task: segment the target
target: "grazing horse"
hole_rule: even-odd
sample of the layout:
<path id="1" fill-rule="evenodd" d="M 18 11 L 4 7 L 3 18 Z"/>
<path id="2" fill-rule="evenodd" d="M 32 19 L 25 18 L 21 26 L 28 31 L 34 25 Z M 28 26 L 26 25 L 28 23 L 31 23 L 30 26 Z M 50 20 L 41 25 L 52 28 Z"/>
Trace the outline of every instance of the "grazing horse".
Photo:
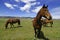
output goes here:
<path id="1" fill-rule="evenodd" d="M 42 8 L 41 8 L 37 14 L 37 15 L 33 20 L 33 26 L 35 34 L 35 38 L 38 38 L 39 37 L 42 26 L 41 18 L 43 17 L 49 20 L 51 20 L 51 16 L 48 9 L 48 5 L 46 6 L 45 7 L 45 3 Z"/>
<path id="2" fill-rule="evenodd" d="M 45 26 L 46 27 L 49 22 L 52 28 L 53 20 L 43 19 L 41 20 L 44 27 Z"/>
<path id="3" fill-rule="evenodd" d="M 11 26 L 11 27 L 15 25 L 12 24 L 17 23 L 18 23 L 19 26 L 20 24 L 20 19 L 14 18 L 9 18 L 6 23 L 5 26 L 6 30 L 8 26 L 9 23 Z"/>

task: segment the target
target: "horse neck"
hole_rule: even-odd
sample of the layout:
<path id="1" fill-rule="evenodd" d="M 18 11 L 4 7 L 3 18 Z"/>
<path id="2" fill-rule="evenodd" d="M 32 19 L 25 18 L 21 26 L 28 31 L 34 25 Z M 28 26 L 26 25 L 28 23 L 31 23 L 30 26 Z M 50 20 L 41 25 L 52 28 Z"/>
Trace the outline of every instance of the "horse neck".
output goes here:
<path id="1" fill-rule="evenodd" d="M 37 18 L 39 17 L 35 17 L 34 20 L 35 21 L 38 23 L 42 21 L 40 21 L 41 19 L 41 17 Z"/>
<path id="2" fill-rule="evenodd" d="M 36 17 L 37 20 L 41 20 L 42 17 L 40 16 L 41 17 Z"/>
<path id="3" fill-rule="evenodd" d="M 35 16 L 35 21 L 39 21 L 39 23 L 42 17 L 42 7 L 37 14 L 36 18 Z"/>
<path id="4" fill-rule="evenodd" d="M 37 20 L 41 20 L 42 17 L 39 12 L 36 17 Z"/>
<path id="5" fill-rule="evenodd" d="M 42 16 L 42 7 L 37 14 L 36 18 L 40 20 L 41 20 Z"/>

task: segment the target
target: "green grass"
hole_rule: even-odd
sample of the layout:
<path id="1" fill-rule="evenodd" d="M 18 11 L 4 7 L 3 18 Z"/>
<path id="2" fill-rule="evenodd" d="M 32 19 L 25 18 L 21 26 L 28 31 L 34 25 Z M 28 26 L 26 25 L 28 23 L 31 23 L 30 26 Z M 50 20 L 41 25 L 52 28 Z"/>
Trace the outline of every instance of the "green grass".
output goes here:
<path id="1" fill-rule="evenodd" d="M 0 40 L 33 40 L 34 38 L 34 32 L 32 24 L 32 19 L 21 19 L 21 26 L 23 27 L 15 28 L 10 28 L 10 24 L 8 29 L 5 29 L 5 23 L 7 19 L 5 18 L 0 18 Z M 51 40 L 60 40 L 60 20 L 54 20 L 54 23 L 52 28 L 50 27 L 42 27 L 42 32 L 44 33 L 45 37 L 49 38 Z M 18 26 L 16 25 L 18 24 L 14 24 L 14 27 Z"/>

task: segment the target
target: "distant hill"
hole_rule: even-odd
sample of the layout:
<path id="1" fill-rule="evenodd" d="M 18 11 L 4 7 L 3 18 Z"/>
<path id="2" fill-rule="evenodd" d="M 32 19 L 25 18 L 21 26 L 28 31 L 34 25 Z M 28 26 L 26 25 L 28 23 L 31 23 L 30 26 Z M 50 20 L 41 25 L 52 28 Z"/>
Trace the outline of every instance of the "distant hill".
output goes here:
<path id="1" fill-rule="evenodd" d="M 0 18 L 23 18 L 27 19 L 28 18 L 33 19 L 35 17 L 21 17 L 9 16 L 0 16 Z M 59 20 L 60 20 L 60 19 L 59 18 Z"/>
<path id="2" fill-rule="evenodd" d="M 11 16 L 0 16 L 0 18 L 15 18 L 17 17 Z"/>
<path id="3" fill-rule="evenodd" d="M 0 18 L 31 18 L 31 19 L 35 17 L 21 17 L 9 16 L 0 16 Z"/>

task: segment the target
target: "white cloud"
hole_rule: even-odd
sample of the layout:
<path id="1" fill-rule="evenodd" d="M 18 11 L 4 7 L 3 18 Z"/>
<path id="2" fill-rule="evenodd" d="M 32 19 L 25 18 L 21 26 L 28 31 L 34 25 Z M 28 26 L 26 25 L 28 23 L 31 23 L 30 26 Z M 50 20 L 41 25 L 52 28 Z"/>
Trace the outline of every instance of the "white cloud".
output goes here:
<path id="1" fill-rule="evenodd" d="M 37 1 L 35 0 L 21 0 L 22 2 L 27 3 L 34 1 Z"/>
<path id="2" fill-rule="evenodd" d="M 20 7 L 20 10 L 25 11 L 23 10 L 27 10 L 32 6 L 29 4 L 27 4 L 22 7 Z"/>
<path id="3" fill-rule="evenodd" d="M 40 2 L 37 2 L 37 4 L 40 4 Z"/>
<path id="4" fill-rule="evenodd" d="M 30 7 L 31 9 L 31 4 L 29 3 L 27 4 L 22 7 L 20 7 L 20 10 L 23 11 L 29 12 Z"/>
<path id="5" fill-rule="evenodd" d="M 43 6 L 39 6 L 37 7 L 35 7 L 37 8 L 31 11 L 37 13 L 42 7 Z"/>
<path id="6" fill-rule="evenodd" d="M 18 7 L 18 5 L 13 5 L 14 7 Z"/>
<path id="7" fill-rule="evenodd" d="M 32 3 L 30 4 L 32 5 L 36 5 L 36 2 Z"/>
<path id="8" fill-rule="evenodd" d="M 60 12 L 60 7 L 56 7 L 56 8 L 51 9 L 51 12 Z"/>
<path id="9" fill-rule="evenodd" d="M 51 18 L 56 19 L 60 19 L 60 16 L 56 15 L 52 15 L 54 16 Z"/>
<path id="10" fill-rule="evenodd" d="M 29 12 L 29 11 L 32 5 L 33 6 L 37 4 L 40 4 L 40 2 L 36 2 L 32 3 L 25 3 L 27 4 L 22 7 L 20 7 L 20 10 L 24 11 Z M 34 10 L 32 11 L 38 12 L 38 10 L 43 6 L 40 6 L 38 7 Z"/>
<path id="11" fill-rule="evenodd" d="M 53 17 L 53 18 L 58 19 L 59 18 L 60 20 L 60 7 L 57 7 L 50 10 L 50 11 Z"/>
<path id="12" fill-rule="evenodd" d="M 53 1 L 57 1 L 55 0 L 40 0 L 43 1 L 46 3 L 52 2 Z"/>
<path id="13" fill-rule="evenodd" d="M 33 6 L 37 4 L 40 4 L 40 2 L 36 2 L 36 0 L 14 0 L 17 2 L 21 2 L 19 1 L 26 3 L 23 7 L 19 7 L 21 11 L 31 12 L 29 11 L 31 7 L 32 6 Z M 34 1 L 34 3 L 30 3 L 33 2 Z M 15 4 L 14 6 L 16 6 Z"/>
<path id="14" fill-rule="evenodd" d="M 39 2 L 33 2 L 35 3 L 31 3 L 31 5 L 39 5 L 41 3 Z"/>
<path id="15" fill-rule="evenodd" d="M 20 2 L 20 0 L 15 0 L 16 2 Z"/>
<path id="16" fill-rule="evenodd" d="M 30 12 L 28 11 L 31 7 L 31 6 L 37 4 L 35 3 L 29 3 L 32 1 L 37 1 L 35 0 L 19 0 L 25 3 L 27 4 L 22 7 L 20 7 L 20 10 L 25 11 L 27 10 L 27 12 Z"/>
<path id="17" fill-rule="evenodd" d="M 6 7 L 11 8 L 9 9 L 14 9 L 13 5 L 8 3 L 4 3 Z"/>
<path id="18" fill-rule="evenodd" d="M 28 3 L 32 1 L 37 1 L 35 0 L 15 0 L 16 2 L 20 2 L 21 1 L 25 3 Z"/>

